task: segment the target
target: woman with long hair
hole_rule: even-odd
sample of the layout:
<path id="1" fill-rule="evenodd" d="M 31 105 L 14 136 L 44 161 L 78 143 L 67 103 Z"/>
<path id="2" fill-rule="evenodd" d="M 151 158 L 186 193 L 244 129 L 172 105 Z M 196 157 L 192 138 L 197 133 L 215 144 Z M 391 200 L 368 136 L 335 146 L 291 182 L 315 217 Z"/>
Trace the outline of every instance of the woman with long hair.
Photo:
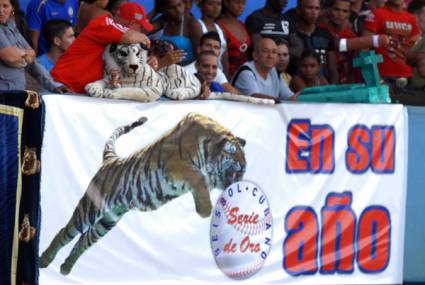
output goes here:
<path id="1" fill-rule="evenodd" d="M 230 58 L 228 76 L 230 79 L 236 72 L 248 59 L 248 51 L 251 47 L 251 41 L 250 36 L 243 23 L 237 19 L 241 16 L 245 8 L 246 0 L 223 0 L 223 4 L 222 17 L 218 21 L 218 23 L 223 30 L 225 34 L 227 42 L 228 56 Z"/>

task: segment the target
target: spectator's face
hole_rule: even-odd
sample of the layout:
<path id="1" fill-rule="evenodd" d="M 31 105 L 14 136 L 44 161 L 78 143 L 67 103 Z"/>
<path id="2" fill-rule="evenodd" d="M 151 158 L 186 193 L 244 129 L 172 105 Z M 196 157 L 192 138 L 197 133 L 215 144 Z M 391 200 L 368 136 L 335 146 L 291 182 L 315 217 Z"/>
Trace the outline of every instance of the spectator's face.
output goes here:
<path id="1" fill-rule="evenodd" d="M 404 5 L 404 0 L 388 0 L 387 3 L 391 4 L 389 5 L 399 6 Z"/>
<path id="2" fill-rule="evenodd" d="M 318 75 L 320 71 L 320 66 L 316 59 L 313 57 L 306 57 L 300 62 L 299 71 L 301 76 L 306 79 L 310 80 L 314 80 Z"/>
<path id="3" fill-rule="evenodd" d="M 183 4 L 182 0 L 168 0 L 167 3 L 166 8 L 165 6 L 164 12 L 167 16 L 173 20 L 178 20 L 181 18 L 180 17 L 184 15 L 184 2 Z"/>
<path id="4" fill-rule="evenodd" d="M 60 39 L 59 44 L 60 49 L 64 52 L 66 51 L 73 42 L 75 40 L 75 36 L 74 31 L 72 27 L 69 27 L 65 32 Z"/>
<path id="5" fill-rule="evenodd" d="M 387 0 L 373 0 L 371 1 L 370 1 L 369 5 L 372 7 L 376 8 L 380 8 L 384 6 L 385 6 L 385 5 L 387 2 Z"/>
<path id="6" fill-rule="evenodd" d="M 316 24 L 319 16 L 320 10 L 320 0 L 302 0 L 300 4 L 299 11 L 300 16 L 306 23 L 311 24 Z"/>
<path id="7" fill-rule="evenodd" d="M 5 24 L 10 18 L 13 11 L 13 8 L 10 1 L 8 0 L 0 0 L 0 23 Z"/>
<path id="8" fill-rule="evenodd" d="M 276 64 L 278 60 L 277 53 L 277 47 L 274 41 L 270 39 L 261 39 L 259 43 L 258 48 L 254 51 L 253 56 L 255 63 L 260 66 L 264 68 L 269 68 L 269 69 L 273 68 Z"/>
<path id="9" fill-rule="evenodd" d="M 422 33 L 424 33 L 425 31 L 425 7 L 423 7 L 419 12 L 415 14 L 417 19 L 417 22 Z"/>
<path id="10" fill-rule="evenodd" d="M 96 1 L 96 2 L 101 8 L 105 8 L 109 2 L 109 0 L 98 0 L 100 1 Z"/>
<path id="11" fill-rule="evenodd" d="M 241 16 L 245 8 L 246 4 L 246 0 L 224 0 L 224 2 L 228 11 L 234 16 L 237 17 Z"/>
<path id="12" fill-rule="evenodd" d="M 329 11 L 329 18 L 332 23 L 336 26 L 340 26 L 344 25 L 347 21 L 349 17 L 350 13 L 350 3 L 346 1 L 336 1 Z"/>
<path id="13" fill-rule="evenodd" d="M 202 80 L 206 81 L 209 83 L 215 80 L 217 73 L 218 63 L 218 59 L 216 56 L 210 55 L 204 55 L 200 57 L 196 64 L 197 70 L 197 71 Z"/>
<path id="14" fill-rule="evenodd" d="M 217 18 L 220 16 L 222 6 L 221 5 L 221 0 L 204 0 L 202 7 L 202 13 L 208 17 L 216 19 Z"/>
<path id="15" fill-rule="evenodd" d="M 184 8 L 184 12 L 185 14 L 189 14 L 192 8 L 192 0 L 183 0 Z"/>
<path id="16" fill-rule="evenodd" d="M 119 6 L 124 3 L 129 2 L 126 0 L 118 0 L 120 1 L 116 1 L 111 8 L 111 12 L 113 16 L 117 16 L 116 15 L 118 11 Z"/>
<path id="17" fill-rule="evenodd" d="M 269 0 L 267 1 L 271 4 L 270 5 L 275 12 L 281 13 L 282 11 L 286 6 L 288 2 L 288 0 Z"/>
<path id="18" fill-rule="evenodd" d="M 219 56 L 221 47 L 221 43 L 213 39 L 206 39 L 200 47 L 200 52 L 205 51 L 212 51 L 217 56 Z"/>
<path id="19" fill-rule="evenodd" d="M 276 65 L 276 69 L 277 68 L 279 72 L 285 72 L 289 62 L 289 53 L 288 48 L 286 45 L 280 44 L 282 45 L 278 45 L 277 48 L 278 61 Z"/>

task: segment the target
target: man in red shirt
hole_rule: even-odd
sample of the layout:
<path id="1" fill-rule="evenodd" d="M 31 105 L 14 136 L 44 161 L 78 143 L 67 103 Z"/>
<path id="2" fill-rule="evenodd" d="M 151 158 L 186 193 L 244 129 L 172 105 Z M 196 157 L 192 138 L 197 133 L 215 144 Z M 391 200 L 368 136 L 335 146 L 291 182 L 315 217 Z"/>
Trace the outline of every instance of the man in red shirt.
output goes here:
<path id="1" fill-rule="evenodd" d="M 62 83 L 72 91 L 78 93 L 85 93 L 84 88 L 86 84 L 102 79 L 104 64 L 102 56 L 106 46 L 113 43 L 142 43 L 150 47 L 150 42 L 147 36 L 139 31 L 149 31 L 153 28 L 146 15 L 144 8 L 140 5 L 134 2 L 126 2 L 121 5 L 118 10 L 116 15 L 112 18 L 107 15 L 100 16 L 92 20 L 76 39 L 73 43 L 59 59 L 51 73 L 55 80 Z"/>
<path id="2" fill-rule="evenodd" d="M 374 48 L 376 52 L 383 55 L 384 61 L 378 66 L 381 77 L 389 83 L 395 83 L 396 79 L 412 77 L 412 68 L 406 62 L 406 57 L 409 50 L 417 40 L 419 36 L 419 30 L 414 16 L 404 10 L 404 0 L 389 0 L 384 7 L 376 9 L 365 19 L 363 35 L 370 35 L 377 34 L 390 36 L 390 44 L 385 47 Z"/>
<path id="3" fill-rule="evenodd" d="M 334 0 L 329 8 L 327 9 L 328 17 L 327 16 L 328 22 L 320 24 L 320 27 L 327 30 L 331 33 L 335 40 L 335 43 L 338 47 L 339 39 L 349 38 L 353 38 L 357 36 L 352 30 L 349 22 L 350 10 L 351 5 L 350 0 Z M 353 83 L 352 67 L 353 51 L 343 52 L 339 52 L 337 47 L 335 54 L 337 62 L 339 78 L 339 83 L 342 84 Z"/>

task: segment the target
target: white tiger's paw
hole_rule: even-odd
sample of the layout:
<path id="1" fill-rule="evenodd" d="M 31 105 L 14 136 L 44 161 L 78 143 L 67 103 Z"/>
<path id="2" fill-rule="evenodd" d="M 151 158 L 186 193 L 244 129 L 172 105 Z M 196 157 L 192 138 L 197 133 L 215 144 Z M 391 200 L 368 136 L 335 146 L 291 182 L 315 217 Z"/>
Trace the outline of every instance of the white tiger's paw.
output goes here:
<path id="1" fill-rule="evenodd" d="M 85 88 L 88 95 L 94 97 L 100 98 L 103 97 L 104 89 L 100 86 L 97 84 L 87 84 Z"/>
<path id="2" fill-rule="evenodd" d="M 111 99 L 115 98 L 119 98 L 119 93 L 111 89 L 104 89 L 103 92 L 103 98 L 107 98 Z"/>

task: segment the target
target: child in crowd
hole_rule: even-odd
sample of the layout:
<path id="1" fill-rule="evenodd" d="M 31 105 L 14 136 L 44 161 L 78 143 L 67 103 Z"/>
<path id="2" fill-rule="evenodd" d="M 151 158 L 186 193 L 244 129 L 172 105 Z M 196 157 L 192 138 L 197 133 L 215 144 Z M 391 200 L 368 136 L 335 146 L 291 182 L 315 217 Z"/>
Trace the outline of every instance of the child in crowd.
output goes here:
<path id="1" fill-rule="evenodd" d="M 288 42 L 282 39 L 277 41 L 278 63 L 277 61 L 276 68 L 279 73 L 282 80 L 289 86 L 290 84 L 291 78 L 292 78 L 290 74 L 286 72 L 287 67 L 289 63 L 290 59 L 289 51 Z"/>
<path id="2" fill-rule="evenodd" d="M 321 65 L 320 62 L 320 58 L 318 54 L 311 50 L 305 50 L 301 55 L 299 65 L 299 69 L 298 74 L 293 77 L 291 81 L 290 87 L 293 92 L 296 93 L 302 90 L 307 87 L 311 87 L 324 85 L 328 84 L 327 80 L 322 76 L 320 74 L 320 69 Z"/>

